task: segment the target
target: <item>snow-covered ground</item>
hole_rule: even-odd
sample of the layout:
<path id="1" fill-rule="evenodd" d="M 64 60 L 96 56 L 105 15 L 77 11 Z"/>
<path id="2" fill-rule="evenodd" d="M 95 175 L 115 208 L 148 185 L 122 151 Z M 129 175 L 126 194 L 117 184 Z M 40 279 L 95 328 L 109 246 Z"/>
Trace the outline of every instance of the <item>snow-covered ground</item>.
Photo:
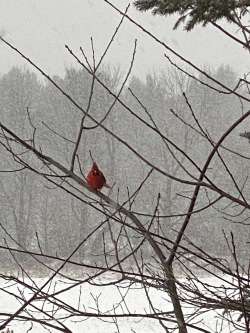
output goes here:
<path id="1" fill-rule="evenodd" d="M 144 289 L 133 287 L 128 290 L 125 286 L 119 289 L 111 285 L 103 286 L 95 286 L 88 284 L 84 284 L 83 286 L 79 286 L 72 289 L 57 296 L 60 299 L 74 307 L 86 312 L 96 312 L 97 304 L 100 312 L 111 311 L 114 305 L 117 314 L 127 312 L 129 307 L 130 313 L 151 313 L 145 293 Z M 144 318 L 145 319 L 135 318 L 122 318 L 118 320 L 119 327 L 119 331 L 110 317 L 103 320 L 92 318 L 87 319 L 82 317 L 73 317 L 75 318 L 65 320 L 64 324 L 68 327 L 75 333 L 85 332 L 90 333 L 111 333 L 113 332 L 126 333 L 130 332 L 143 333 L 165 332 L 156 320 Z M 12 313 L 20 307 L 21 303 L 10 294 L 6 293 L 23 294 L 28 299 L 32 296 L 31 292 L 20 286 L 0 279 L 0 313 Z M 198 323 L 197 326 L 202 327 L 210 332 L 218 332 L 217 321 L 219 312 L 209 312 L 193 321 Z M 165 293 L 153 289 L 148 291 L 155 308 L 165 311 L 171 311 L 172 308 Z M 16 321 L 11 324 L 11 329 L 14 329 L 14 333 L 23 333 L 31 328 L 30 332 L 41 333 L 47 331 L 38 324 L 31 326 L 31 322 L 20 322 Z M 56 285 L 50 286 L 50 293 L 63 289 L 69 286 L 71 282 L 64 280 L 57 280 Z M 37 285 L 42 285 L 46 279 L 33 279 Z M 126 294 L 126 302 L 119 306 L 121 297 Z M 209 282 L 214 285 L 217 281 L 210 279 L 203 279 L 204 281 Z M 224 326 L 220 332 L 229 332 L 229 327 Z M 190 327 L 187 332 L 199 332 Z M 58 312 L 57 316 L 63 315 L 63 312 Z M 190 308 L 186 308 L 185 311 L 190 312 Z M 106 282 L 111 282 L 108 278 Z M 52 328 L 51 332 L 56 332 Z M 35 311 L 32 315 L 36 316 Z M 32 303 L 37 305 L 40 303 Z M 202 323 L 198 321 L 202 319 Z M 0 319 L 4 318 L 1 315 Z M 48 291 L 48 288 L 44 290 Z"/>

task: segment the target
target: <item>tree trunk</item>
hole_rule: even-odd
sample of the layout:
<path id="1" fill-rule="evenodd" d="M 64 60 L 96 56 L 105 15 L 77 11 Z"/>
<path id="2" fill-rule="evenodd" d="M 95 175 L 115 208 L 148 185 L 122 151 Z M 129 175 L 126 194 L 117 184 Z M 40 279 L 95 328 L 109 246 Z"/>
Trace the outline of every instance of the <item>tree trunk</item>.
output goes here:
<path id="1" fill-rule="evenodd" d="M 179 333 L 188 333 L 187 330 L 182 309 L 178 295 L 176 286 L 175 282 L 175 278 L 173 272 L 172 266 L 168 265 L 165 267 L 165 271 L 167 282 L 167 286 L 169 293 L 173 306 L 179 330 Z"/>

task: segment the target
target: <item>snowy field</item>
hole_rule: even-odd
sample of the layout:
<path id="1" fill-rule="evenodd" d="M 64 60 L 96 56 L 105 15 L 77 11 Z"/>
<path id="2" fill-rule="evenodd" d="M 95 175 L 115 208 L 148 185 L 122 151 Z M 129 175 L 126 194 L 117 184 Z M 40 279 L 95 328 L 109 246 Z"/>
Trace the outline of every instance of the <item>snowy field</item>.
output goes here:
<path id="1" fill-rule="evenodd" d="M 125 312 L 129 309 L 130 313 L 151 313 L 144 290 L 135 287 L 129 290 L 125 287 L 119 289 L 113 286 L 95 286 L 86 284 L 80 287 L 76 287 L 68 291 L 57 297 L 72 306 L 86 312 L 95 312 L 98 304 L 100 312 L 111 311 L 115 305 L 117 314 Z M 124 318 L 118 320 L 119 330 L 111 319 L 102 320 L 94 318 L 79 318 L 75 317 L 72 319 L 66 319 L 63 323 L 75 333 L 85 332 L 92 333 L 113 333 L 117 332 L 122 333 L 152 333 L 164 332 L 163 328 L 153 319 Z M 19 295 L 23 295 L 27 299 L 32 296 L 32 292 L 26 291 L 22 286 L 0 280 L 0 313 L 12 313 L 18 309 L 22 303 L 21 303 L 5 291 Z M 221 313 L 217 312 L 209 312 L 204 314 L 202 318 L 200 317 L 194 320 L 198 326 L 203 328 L 210 332 L 218 332 L 218 319 Z M 155 308 L 165 311 L 170 311 L 172 308 L 167 299 L 166 293 L 148 290 Z M 16 333 L 23 333 L 27 331 L 36 333 L 49 332 L 38 324 L 31 326 L 31 322 L 13 322 L 10 327 Z M 63 289 L 69 286 L 71 282 L 64 280 L 57 280 L 55 284 L 49 288 L 50 293 Z M 41 285 L 46 280 L 37 278 L 33 280 L 37 285 Z M 220 332 L 230 332 L 229 326 L 220 327 Z M 126 303 L 119 305 L 122 296 L 126 295 Z M 213 279 L 202 279 L 205 281 L 213 284 L 217 281 Z M 188 332 L 199 332 L 189 327 Z M 56 316 L 63 316 L 63 312 L 58 312 Z M 185 311 L 190 312 L 190 308 L 186 307 Z M 33 317 L 37 316 L 33 309 Z M 110 282 L 109 278 L 104 282 Z M 52 328 L 51 332 L 56 332 Z"/>

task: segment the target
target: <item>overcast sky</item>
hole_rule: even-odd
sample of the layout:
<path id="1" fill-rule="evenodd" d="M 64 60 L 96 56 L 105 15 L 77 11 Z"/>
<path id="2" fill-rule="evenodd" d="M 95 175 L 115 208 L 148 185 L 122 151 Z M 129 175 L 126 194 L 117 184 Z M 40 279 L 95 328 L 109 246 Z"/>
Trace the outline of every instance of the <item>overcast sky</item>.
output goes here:
<path id="1" fill-rule="evenodd" d="M 119 15 L 108 5 L 102 0 L 0 0 L 0 31 L 4 31 L 4 36 L 51 75 L 56 74 L 63 75 L 65 67 L 75 62 L 65 49 L 63 45 L 67 44 L 78 52 L 80 45 L 90 54 L 90 36 L 93 36 L 97 55 L 102 51 L 112 34 L 120 19 Z M 236 71 L 240 73 L 249 71 L 250 66 L 248 53 L 212 27 L 196 28 L 190 34 L 180 28 L 176 31 L 171 30 L 175 19 L 153 16 L 148 12 L 144 13 L 137 12 L 132 5 L 128 14 L 134 18 L 166 43 L 184 56 L 193 61 L 198 65 L 208 65 L 217 66 L 221 64 L 230 64 Z M 166 67 L 167 63 L 163 55 L 166 50 L 159 46 L 132 24 L 126 21 L 121 29 L 116 41 L 109 52 L 106 62 L 116 65 L 120 64 L 124 70 L 128 67 L 131 57 L 134 39 L 138 38 L 138 48 L 133 73 L 143 78 L 146 72 L 159 71 Z M 5 73 L 15 64 L 25 64 L 23 60 L 4 45 L 0 43 L 0 73 Z M 123 10 L 130 1 L 124 0 L 110 0 Z"/>

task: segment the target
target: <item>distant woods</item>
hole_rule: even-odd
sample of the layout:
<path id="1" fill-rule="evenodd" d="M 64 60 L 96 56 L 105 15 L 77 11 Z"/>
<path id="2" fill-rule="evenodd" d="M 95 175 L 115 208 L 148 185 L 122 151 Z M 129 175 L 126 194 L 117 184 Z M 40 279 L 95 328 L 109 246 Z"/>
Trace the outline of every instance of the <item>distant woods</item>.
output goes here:
<path id="1" fill-rule="evenodd" d="M 134 75 L 120 97 L 132 112 L 117 103 L 107 115 L 107 111 L 115 100 L 96 82 L 93 91 L 93 100 L 89 112 L 99 121 L 116 133 L 148 159 L 169 173 L 182 178 L 184 174 L 183 168 L 171 157 L 171 150 L 165 148 L 166 143 L 147 126 L 142 126 L 143 120 L 175 142 L 199 164 L 205 159 L 211 148 L 206 139 L 207 134 L 213 143 L 243 111 L 244 107 L 235 96 L 217 93 L 215 85 L 211 88 L 172 68 L 160 73 L 148 74 L 144 81 Z M 39 177 L 31 170 L 22 170 L 18 162 L 14 168 L 12 157 L 8 152 L 8 148 L 0 145 L 0 176 L 0 233 L 2 246 L 17 247 L 22 250 L 39 251 L 51 255 L 63 256 L 70 252 L 96 224 L 98 213 L 90 211 L 89 206 L 80 204 L 76 199 Z M 77 109 L 49 83 L 41 82 L 35 74 L 25 68 L 14 67 L 7 73 L 0 76 L 0 110 L 2 123 L 28 140 L 35 135 L 36 148 L 45 154 L 53 156 L 65 166 L 70 167 L 72 151 L 82 117 L 82 113 Z M 128 192 L 132 193 L 150 170 L 134 155 L 105 132 L 102 128 L 91 121 L 86 120 L 77 160 L 77 173 L 82 177 L 87 173 L 91 164 L 89 149 L 104 172 L 108 183 L 115 184 L 111 195 L 121 201 L 126 198 Z M 162 177 L 158 172 L 145 185 L 144 191 L 139 193 L 135 200 L 133 211 L 144 214 L 151 213 L 152 202 L 159 192 L 162 199 L 159 205 L 159 225 L 167 237 L 174 239 L 181 219 L 174 216 L 175 212 L 185 213 L 188 206 L 191 187 Z M 249 238 L 249 229 L 242 224 L 235 224 L 229 217 L 217 212 L 226 205 L 226 201 L 193 215 L 193 221 L 186 234 L 194 243 L 215 255 L 229 256 L 223 233 L 225 226 L 234 232 L 236 242 L 239 241 L 240 256 L 243 258 L 246 253 L 245 243 Z M 63 77 L 57 76 L 52 78 L 85 109 L 87 108 L 91 84 L 91 78 L 87 72 L 73 68 L 67 68 Z M 106 226 L 92 236 L 77 253 L 77 259 L 93 262 L 103 261 L 103 250 L 100 246 L 104 238 L 107 245 L 111 240 Z M 249 171 L 249 162 L 224 149 L 221 153 L 238 183 L 243 186 Z M 212 163 L 208 173 L 211 180 L 233 193 L 235 191 L 233 182 L 222 169 L 219 156 Z M 121 84 L 121 71 L 116 68 L 106 67 L 98 74 L 114 92 L 118 92 Z M 222 66 L 215 70 L 211 70 L 213 76 L 233 89 L 237 81 L 237 76 L 229 66 Z M 249 150 L 249 143 L 236 133 L 225 142 L 226 147 L 234 151 Z M 212 199 L 204 189 L 198 200 L 197 207 L 205 206 Z M 11 254 L 0 249 L 2 267 L 6 266 Z M 32 162 L 33 156 L 29 151 L 22 153 L 29 163 L 33 163 L 42 168 L 37 160 Z M 171 148 L 174 155 L 180 158 L 181 163 L 190 167 L 178 152 Z M 207 133 L 202 133 L 195 120 L 196 115 Z M 148 257 L 152 254 L 146 245 L 145 252 Z M 19 261 L 25 263 L 25 256 L 20 255 Z M 141 220 L 147 223 L 148 217 L 142 215 Z M 19 172 L 7 172 L 15 168 Z M 241 128 L 242 132 L 250 128 Z M 83 190 L 78 186 L 77 191 Z M 14 257 L 10 260 L 15 263 Z"/>

